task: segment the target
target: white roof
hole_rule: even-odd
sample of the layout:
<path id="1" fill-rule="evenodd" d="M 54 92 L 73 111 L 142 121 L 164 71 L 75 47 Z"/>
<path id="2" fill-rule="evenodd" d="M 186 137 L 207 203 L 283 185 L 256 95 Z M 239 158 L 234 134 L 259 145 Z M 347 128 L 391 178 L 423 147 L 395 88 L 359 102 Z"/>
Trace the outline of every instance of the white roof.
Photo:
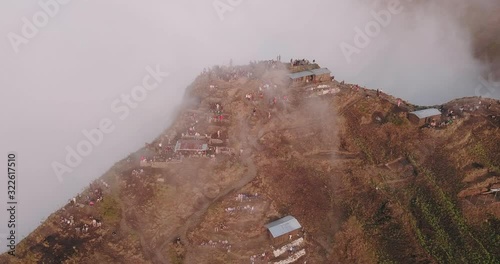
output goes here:
<path id="1" fill-rule="evenodd" d="M 322 68 L 318 69 L 314 69 L 310 71 L 314 73 L 312 74 L 319 75 L 325 74 L 329 74 L 332 72 L 327 68 Z"/>
<path id="2" fill-rule="evenodd" d="M 410 113 L 416 115 L 419 119 L 426 118 L 432 116 L 441 115 L 441 113 L 438 109 L 434 108 L 428 108 L 430 109 L 426 109 L 412 112 Z"/>
<path id="3" fill-rule="evenodd" d="M 298 229 L 302 227 L 301 226 L 297 220 L 292 216 L 287 216 L 285 217 L 280 219 L 276 221 L 270 223 L 264 226 L 271 232 L 271 233 L 273 237 L 274 238 L 278 237 Z"/>
<path id="4" fill-rule="evenodd" d="M 288 76 L 292 79 L 296 79 L 301 78 L 306 76 L 319 75 L 325 74 L 329 74 L 332 72 L 327 68 L 320 68 L 318 69 L 308 70 L 300 72 L 294 73 L 289 74 Z"/>

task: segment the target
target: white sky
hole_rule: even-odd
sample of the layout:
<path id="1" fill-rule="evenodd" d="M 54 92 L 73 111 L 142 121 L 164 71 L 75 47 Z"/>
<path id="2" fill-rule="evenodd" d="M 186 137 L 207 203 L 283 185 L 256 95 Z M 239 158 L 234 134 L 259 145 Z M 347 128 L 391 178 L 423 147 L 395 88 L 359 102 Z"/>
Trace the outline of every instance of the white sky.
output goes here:
<path id="1" fill-rule="evenodd" d="M 0 150 L 5 160 L 7 151 L 14 150 L 19 154 L 19 172 L 17 186 L 18 205 L 17 218 L 21 238 L 33 230 L 40 222 L 119 160 L 141 147 L 170 125 L 172 112 L 180 102 L 184 89 L 204 68 L 217 64 L 227 64 L 231 58 L 235 64 L 245 64 L 252 60 L 271 59 L 280 54 L 285 61 L 294 58 L 316 59 L 321 65 L 332 70 L 337 79 L 377 88 L 417 104 L 443 103 L 457 97 L 474 96 L 479 75 L 486 67 L 472 58 L 469 34 L 441 9 L 427 6 L 411 9 L 407 0 L 401 2 L 404 13 L 393 14 L 390 23 L 375 37 L 370 38 L 370 45 L 351 57 L 353 62 L 348 63 L 340 48 L 342 41 L 354 45 L 355 27 L 363 28 L 374 19 L 370 12 L 385 9 L 360 0 L 311 1 L 287 0 L 243 0 L 220 20 L 211 0 L 162 1 L 158 0 L 128 1 L 78 1 L 74 0 L 61 7 L 28 43 L 19 45 L 19 53 L 15 53 L 7 35 L 11 32 L 22 36 L 23 16 L 31 21 L 34 14 L 43 11 L 37 1 L 1 1 L 0 6 L 0 96 L 3 100 L 0 113 L 1 129 Z M 96 128 L 102 118 L 110 118 L 117 128 L 103 140 L 81 164 L 60 183 L 51 167 L 52 161 L 64 162 L 66 145 L 73 148 L 84 139 L 81 131 Z M 141 83 L 148 65 L 154 67 L 158 64 L 171 75 L 163 81 L 158 89 L 148 92 L 146 99 L 123 121 L 110 108 L 112 102 Z M 6 175 L 0 182 L 0 203 L 6 204 Z M 7 213 L 3 209 L 0 214 L 0 234 L 6 233 Z M 5 173 L 6 161 L 0 162 Z"/>

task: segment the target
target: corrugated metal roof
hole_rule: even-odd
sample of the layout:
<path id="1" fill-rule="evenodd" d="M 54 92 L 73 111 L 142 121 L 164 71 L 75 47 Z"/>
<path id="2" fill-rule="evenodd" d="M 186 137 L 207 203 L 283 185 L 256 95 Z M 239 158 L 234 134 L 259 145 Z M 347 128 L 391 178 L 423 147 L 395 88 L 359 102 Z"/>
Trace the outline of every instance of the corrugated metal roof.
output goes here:
<path id="1" fill-rule="evenodd" d="M 314 73 L 310 71 L 303 71 L 301 72 L 300 72 L 289 74 L 289 76 L 291 79 L 295 79 L 302 78 L 302 77 L 314 75 Z"/>
<path id="2" fill-rule="evenodd" d="M 306 76 L 319 75 L 326 74 L 330 74 L 331 72 L 329 69 L 325 68 L 319 68 L 321 69 L 316 69 L 304 71 L 289 74 L 289 77 L 292 79 L 296 79 L 301 78 Z"/>
<path id="3" fill-rule="evenodd" d="M 425 118 L 432 116 L 441 115 L 441 113 L 438 109 L 434 108 L 428 108 L 430 109 L 426 109 L 412 112 L 409 114 L 413 114 L 420 118 L 420 119 Z"/>
<path id="4" fill-rule="evenodd" d="M 180 140 L 176 142 L 175 151 L 183 150 L 198 151 L 203 151 L 208 150 L 208 144 L 205 143 L 205 142 L 198 140 Z"/>
<path id="5" fill-rule="evenodd" d="M 327 68 L 319 68 L 321 69 L 316 69 L 310 71 L 315 75 L 329 74 L 332 72 Z"/>
<path id="6" fill-rule="evenodd" d="M 271 233 L 273 237 L 274 238 L 278 237 L 298 229 L 302 227 L 301 226 L 297 220 L 292 216 L 287 216 L 285 217 L 280 219 L 276 221 L 270 223 L 264 226 L 271 232 Z"/>

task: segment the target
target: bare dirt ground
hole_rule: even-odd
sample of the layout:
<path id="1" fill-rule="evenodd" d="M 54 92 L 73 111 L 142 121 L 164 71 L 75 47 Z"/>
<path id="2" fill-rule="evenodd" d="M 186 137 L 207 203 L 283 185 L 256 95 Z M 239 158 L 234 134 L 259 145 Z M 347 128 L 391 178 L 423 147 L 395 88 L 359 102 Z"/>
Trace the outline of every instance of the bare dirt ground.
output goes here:
<path id="1" fill-rule="evenodd" d="M 70 203 L 51 217 L 19 245 L 17 258 L 1 255 L 0 263 L 250 263 L 272 263 L 288 258 L 293 252 L 274 257 L 272 251 L 280 246 L 272 243 L 263 225 L 286 215 L 294 215 L 302 225 L 300 236 L 305 240 L 301 247 L 307 253 L 295 263 L 497 263 L 500 256 L 500 197 L 490 191 L 500 186 L 500 103 L 494 99 L 464 98 L 442 105 L 443 125 L 435 128 L 425 127 L 410 123 L 405 114 L 419 107 L 403 101 L 397 106 L 398 98 L 354 85 L 328 81 L 322 84 L 332 89 L 329 93 L 317 92 L 318 82 L 291 88 L 284 82 L 286 75 L 280 66 L 274 69 L 261 65 L 252 69 L 253 76 L 242 74 L 224 81 L 226 69 L 216 70 L 223 78 L 204 73 L 189 87 L 188 96 L 198 99 L 187 104 L 172 127 L 143 149 L 119 162 L 79 197 L 76 204 Z M 195 155 L 142 167 L 141 158 L 174 143 L 193 126 L 200 136 L 221 139 L 223 146 L 233 150 L 233 154 Z M 224 120 L 215 121 L 212 117 L 217 114 L 216 103 L 223 107 Z M 97 199 L 95 189 L 102 189 L 102 199 L 91 206 L 88 202 Z M 90 225 L 88 233 L 76 232 L 75 227 Z M 72 225 L 61 224 L 61 218 L 74 218 Z M 103 223 L 101 227 L 93 227 L 91 216 Z M 238 194 L 243 194 L 245 198 L 238 200 Z"/>

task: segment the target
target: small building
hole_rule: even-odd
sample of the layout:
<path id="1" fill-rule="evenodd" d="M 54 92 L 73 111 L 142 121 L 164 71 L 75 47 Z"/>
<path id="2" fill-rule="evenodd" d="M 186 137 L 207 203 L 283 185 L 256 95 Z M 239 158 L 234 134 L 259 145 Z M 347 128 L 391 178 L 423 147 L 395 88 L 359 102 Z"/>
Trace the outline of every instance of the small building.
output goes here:
<path id="1" fill-rule="evenodd" d="M 310 82 L 313 80 L 313 73 L 310 71 L 301 71 L 303 72 L 292 73 L 288 75 L 291 81 L 292 86 L 293 85 L 296 85 L 305 83 Z"/>
<path id="2" fill-rule="evenodd" d="M 412 112 L 408 113 L 408 118 L 412 123 L 420 125 L 428 124 L 432 122 L 433 121 L 438 121 L 441 117 L 442 113 L 438 109 L 434 108 L 428 108 L 430 109 L 426 109 Z"/>
<path id="3" fill-rule="evenodd" d="M 301 228 L 301 226 L 295 217 L 291 216 L 287 216 L 280 219 L 265 225 L 269 232 L 271 238 L 273 242 L 273 244 L 278 245 L 283 244 L 288 241 L 289 241 L 291 237 L 296 236 Z"/>
<path id="4" fill-rule="evenodd" d="M 318 69 L 314 69 L 310 71 L 313 73 L 313 81 L 318 82 L 330 81 L 331 79 L 331 71 L 327 68 L 322 68 Z"/>
<path id="5" fill-rule="evenodd" d="M 198 153 L 202 152 L 203 153 L 207 151 L 208 149 L 208 145 L 205 141 L 201 140 L 185 139 L 177 140 L 174 150 L 177 154 L 177 152 L 186 153 Z"/>
<path id="6" fill-rule="evenodd" d="M 309 70 L 293 73 L 288 74 L 288 76 L 291 81 L 291 85 L 296 85 L 303 84 L 311 82 L 320 82 L 327 81 L 331 80 L 330 76 L 331 72 L 329 69 L 325 68 L 318 68 L 320 69 L 315 69 Z"/>
<path id="7" fill-rule="evenodd" d="M 225 147 L 216 147 L 215 149 L 215 153 L 218 154 L 223 154 L 230 155 L 235 153 L 234 149 L 233 148 Z"/>

